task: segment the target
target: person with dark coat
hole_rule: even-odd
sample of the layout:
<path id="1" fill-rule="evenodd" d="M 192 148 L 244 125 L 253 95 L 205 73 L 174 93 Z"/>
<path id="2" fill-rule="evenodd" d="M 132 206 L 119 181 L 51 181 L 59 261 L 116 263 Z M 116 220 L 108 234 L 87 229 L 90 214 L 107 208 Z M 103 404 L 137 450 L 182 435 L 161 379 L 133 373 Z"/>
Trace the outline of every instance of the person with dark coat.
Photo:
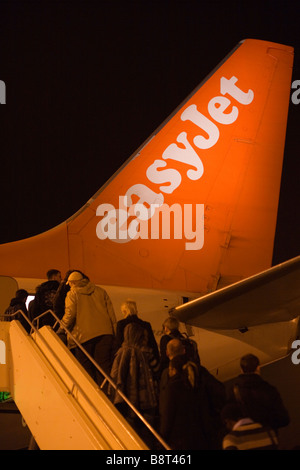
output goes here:
<path id="1" fill-rule="evenodd" d="M 47 272 L 47 276 L 48 280 L 37 287 L 35 296 L 34 300 L 30 303 L 29 310 L 29 314 L 31 321 L 40 316 L 40 315 L 48 310 L 53 310 L 53 304 L 54 298 L 58 289 L 60 285 L 61 279 L 61 274 L 59 270 L 53 269 Z M 39 319 L 38 322 L 37 327 L 40 328 L 45 325 L 53 327 L 56 321 L 52 314 L 49 312 Z"/>
<path id="2" fill-rule="evenodd" d="M 157 343 L 155 339 L 153 331 L 150 323 L 139 318 L 138 313 L 136 302 L 129 299 L 121 304 L 121 311 L 124 317 L 123 319 L 118 321 L 116 327 L 116 349 L 120 348 L 124 340 L 124 330 L 127 325 L 131 323 L 136 323 L 142 326 L 146 330 L 147 334 L 147 345 L 152 349 L 154 357 L 158 362 L 160 359 L 159 352 Z"/>
<path id="3" fill-rule="evenodd" d="M 28 319 L 28 313 L 26 305 L 26 301 L 28 296 L 28 292 L 24 289 L 20 289 L 16 291 L 15 298 L 11 299 L 9 307 L 4 312 L 6 322 L 7 321 L 14 320 L 18 320 L 26 331 L 29 333 L 31 328 L 29 324 L 26 320 L 20 312 L 15 316 L 11 316 L 19 310 L 21 310 L 25 315 Z"/>
<path id="4" fill-rule="evenodd" d="M 160 404 L 160 433 L 162 437 L 173 450 L 206 450 L 210 448 L 205 435 L 203 423 L 201 419 L 202 396 L 198 384 L 198 370 L 194 363 L 186 363 L 184 355 L 179 355 L 171 359 L 169 365 L 169 378 L 164 393 L 164 397 Z"/>
<path id="5" fill-rule="evenodd" d="M 280 394 L 276 388 L 263 379 L 260 375 L 260 367 L 259 360 L 254 354 L 247 354 L 241 358 L 240 364 L 242 372 L 233 382 L 227 392 L 227 402 L 238 402 L 243 410 L 245 415 L 249 416 L 253 421 L 258 422 L 265 426 L 268 426 L 276 431 L 280 428 L 288 425 L 290 421 L 288 412 L 284 405 Z"/>
<path id="6" fill-rule="evenodd" d="M 201 438 L 197 444 L 202 449 L 216 450 L 221 449 L 222 439 L 224 432 L 224 427 L 221 418 L 220 413 L 225 403 L 226 397 L 225 386 L 219 381 L 203 366 L 200 367 L 188 360 L 183 344 L 179 338 L 174 338 L 169 341 L 166 349 L 166 353 L 170 361 L 179 356 L 182 363 L 186 365 L 186 370 L 194 375 L 194 386 L 197 391 L 197 397 L 199 406 L 197 410 L 198 414 L 198 419 L 201 424 L 202 433 Z M 170 379 L 168 367 L 161 374 L 159 385 L 159 413 L 161 421 L 165 411 L 165 409 L 168 404 L 169 396 L 167 392 Z"/>
<path id="7" fill-rule="evenodd" d="M 168 367 L 169 363 L 169 358 L 167 352 L 167 346 L 169 342 L 173 339 L 180 339 L 185 347 L 185 353 L 188 359 L 196 364 L 200 368 L 201 364 L 200 357 L 198 351 L 197 343 L 179 331 L 179 322 L 177 318 L 170 316 L 163 322 L 163 334 L 160 340 L 160 347 L 159 345 L 160 353 L 160 375 L 164 369 Z"/>
<path id="8" fill-rule="evenodd" d="M 180 339 L 182 335 L 179 330 L 179 322 L 176 318 L 172 317 L 168 317 L 163 324 L 163 334 L 161 337 L 159 346 L 160 356 L 160 372 L 162 373 L 165 369 L 169 367 L 169 358 L 167 354 L 167 345 L 171 340 L 176 338 Z"/>
<path id="9" fill-rule="evenodd" d="M 152 349 L 147 346 L 147 338 L 145 329 L 138 322 L 131 322 L 124 329 L 124 340 L 121 347 L 117 352 L 114 359 L 111 371 L 111 377 L 118 388 L 153 427 L 157 418 L 158 396 L 158 386 L 155 377 L 155 373 L 159 365 L 155 360 Z M 133 411 L 110 384 L 108 388 L 108 393 L 112 401 L 119 410 L 142 437 L 148 434 L 143 427 L 143 424 Z"/>

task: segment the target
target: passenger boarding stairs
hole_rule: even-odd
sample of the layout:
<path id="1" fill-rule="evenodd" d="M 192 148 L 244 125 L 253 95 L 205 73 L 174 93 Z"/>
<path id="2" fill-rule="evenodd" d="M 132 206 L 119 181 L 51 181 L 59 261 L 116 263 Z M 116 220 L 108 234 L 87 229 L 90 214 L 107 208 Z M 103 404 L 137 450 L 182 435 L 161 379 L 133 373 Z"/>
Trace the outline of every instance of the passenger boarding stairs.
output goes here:
<path id="1" fill-rule="evenodd" d="M 150 449 L 137 434 L 115 407 L 102 389 L 103 384 L 100 389 L 49 325 L 38 329 L 38 324 L 33 324 L 27 320 L 31 327 L 31 334 L 27 333 L 18 320 L 4 321 L 3 315 L 0 319 L 0 390 L 9 392 L 40 449 L 45 450 L 146 450 Z M 118 391 L 159 443 L 162 449 L 170 449 L 156 432 L 144 419 L 121 392 Z M 104 383 L 108 381 L 116 389 L 115 384 L 99 367 L 87 353 L 89 358 L 105 377 Z M 51 312 L 58 322 L 58 318 Z"/>

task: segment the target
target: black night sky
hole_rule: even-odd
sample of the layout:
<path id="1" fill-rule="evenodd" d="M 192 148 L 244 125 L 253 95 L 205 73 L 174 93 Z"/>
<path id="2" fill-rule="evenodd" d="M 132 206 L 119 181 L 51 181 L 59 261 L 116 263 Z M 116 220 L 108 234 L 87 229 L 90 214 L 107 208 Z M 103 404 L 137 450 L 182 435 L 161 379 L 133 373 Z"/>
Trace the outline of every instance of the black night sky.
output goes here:
<path id="1" fill-rule="evenodd" d="M 2 1 L 0 3 L 0 80 L 5 81 L 7 92 L 7 104 L 1 107 L 0 128 L 1 163 L 0 190 L 1 224 L 0 244 L 38 234 L 62 222 L 82 207 L 99 188 L 203 79 L 243 38 L 262 39 L 294 46 L 295 50 L 293 81 L 300 80 L 300 65 L 299 2 L 289 1 L 280 2 L 264 0 L 259 2 L 200 0 L 78 1 Z M 273 264 L 277 264 L 299 254 L 299 189 L 300 107 L 291 102 L 290 107 Z"/>

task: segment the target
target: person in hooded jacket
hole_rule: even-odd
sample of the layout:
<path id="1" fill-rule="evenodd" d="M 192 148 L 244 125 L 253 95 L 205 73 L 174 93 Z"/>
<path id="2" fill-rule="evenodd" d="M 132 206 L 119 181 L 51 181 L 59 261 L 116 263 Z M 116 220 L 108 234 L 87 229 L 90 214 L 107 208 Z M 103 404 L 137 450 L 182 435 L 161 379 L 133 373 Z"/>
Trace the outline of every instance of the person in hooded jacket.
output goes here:
<path id="1" fill-rule="evenodd" d="M 106 291 L 100 287 L 91 282 L 78 271 L 73 271 L 69 276 L 67 282 L 71 288 L 66 297 L 65 302 L 65 313 L 61 321 L 61 326 L 57 332 L 58 336 L 64 331 L 63 327 L 68 329 L 76 341 L 80 343 L 82 346 L 108 376 L 110 373 L 113 356 L 113 352 L 116 318 L 112 303 Z M 76 344 L 70 335 L 68 335 L 68 346 L 72 351 L 77 359 L 97 383 L 101 385 L 104 377 L 93 364 L 80 348 Z"/>
<path id="2" fill-rule="evenodd" d="M 68 282 L 68 279 L 71 273 L 75 271 L 75 270 L 73 269 L 67 271 L 64 278 L 61 282 L 57 291 L 56 292 L 53 302 L 53 310 L 57 317 L 61 320 L 64 315 L 65 311 L 65 302 L 66 296 L 70 289 L 70 286 Z M 78 272 L 83 276 L 81 277 L 88 279 L 88 278 L 85 274 L 78 270 L 76 270 Z"/>
<path id="3" fill-rule="evenodd" d="M 13 319 L 19 320 L 21 324 L 28 333 L 30 332 L 30 325 L 26 320 L 20 312 L 15 316 L 11 316 L 15 313 L 20 310 L 24 313 L 26 317 L 28 317 L 28 313 L 26 305 L 26 301 L 28 296 L 28 292 L 24 289 L 20 289 L 16 291 L 15 298 L 11 299 L 9 307 L 4 312 L 5 317 L 5 321 L 9 321 Z"/>

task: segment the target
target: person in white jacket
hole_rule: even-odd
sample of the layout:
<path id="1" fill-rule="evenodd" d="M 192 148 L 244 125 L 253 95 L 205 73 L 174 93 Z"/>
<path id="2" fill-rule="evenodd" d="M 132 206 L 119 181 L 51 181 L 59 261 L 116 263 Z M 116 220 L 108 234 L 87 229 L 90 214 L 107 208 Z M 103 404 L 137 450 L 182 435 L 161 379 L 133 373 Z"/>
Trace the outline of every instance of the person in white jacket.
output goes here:
<path id="1" fill-rule="evenodd" d="M 65 313 L 61 321 L 63 326 L 69 330 L 72 335 L 93 358 L 106 374 L 110 374 L 113 359 L 116 318 L 112 303 L 106 291 L 83 277 L 81 273 L 77 271 L 73 271 L 68 278 L 67 282 L 71 288 L 66 297 L 65 302 Z M 100 385 L 104 378 L 69 335 L 68 338 L 68 346 L 72 351 L 77 359 L 96 382 Z M 59 334 L 64 330 L 61 326 L 57 333 Z"/>

